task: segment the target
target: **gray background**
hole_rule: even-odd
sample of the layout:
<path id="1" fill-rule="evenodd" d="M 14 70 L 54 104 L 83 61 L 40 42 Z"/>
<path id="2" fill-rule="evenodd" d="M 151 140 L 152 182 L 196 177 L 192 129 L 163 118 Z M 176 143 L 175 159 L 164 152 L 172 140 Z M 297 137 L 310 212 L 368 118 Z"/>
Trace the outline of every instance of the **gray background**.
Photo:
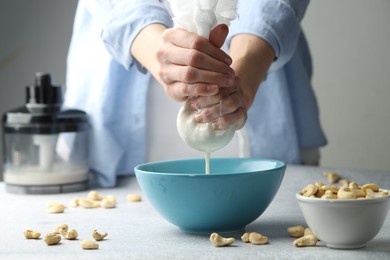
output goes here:
<path id="1" fill-rule="evenodd" d="M 390 72 L 388 63 L 390 56 L 388 49 L 390 45 L 390 1 L 384 0 L 365 1 L 361 0 L 327 1 L 312 1 L 308 9 L 303 24 L 312 52 L 314 64 L 314 77 L 313 82 L 320 107 L 322 123 L 330 143 L 321 150 L 322 156 L 321 166 L 369 170 L 390 170 L 390 139 L 389 135 L 390 123 L 390 102 L 387 100 L 390 96 L 389 80 Z M 77 0 L 1 0 L 0 7 L 0 113 L 16 107 L 24 103 L 24 86 L 32 83 L 34 72 L 43 71 L 52 73 L 55 83 L 65 84 L 66 56 L 71 34 L 74 14 Z"/>

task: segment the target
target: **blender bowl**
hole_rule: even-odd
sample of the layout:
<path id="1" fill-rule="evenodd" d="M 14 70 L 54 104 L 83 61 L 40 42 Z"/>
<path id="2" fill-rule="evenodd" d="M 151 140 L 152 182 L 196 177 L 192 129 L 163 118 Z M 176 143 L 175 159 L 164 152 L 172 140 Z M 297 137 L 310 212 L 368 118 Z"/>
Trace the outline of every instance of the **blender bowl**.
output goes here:
<path id="1" fill-rule="evenodd" d="M 73 109 L 66 109 L 61 107 L 63 98 L 62 86 L 52 86 L 50 73 L 37 73 L 35 79 L 35 85 L 26 87 L 26 105 L 7 112 L 3 115 L 3 133 L 4 179 L 7 191 L 12 193 L 35 194 L 48 194 L 79 191 L 87 189 L 89 172 L 88 161 L 88 131 L 89 127 L 87 115 L 84 111 Z"/>

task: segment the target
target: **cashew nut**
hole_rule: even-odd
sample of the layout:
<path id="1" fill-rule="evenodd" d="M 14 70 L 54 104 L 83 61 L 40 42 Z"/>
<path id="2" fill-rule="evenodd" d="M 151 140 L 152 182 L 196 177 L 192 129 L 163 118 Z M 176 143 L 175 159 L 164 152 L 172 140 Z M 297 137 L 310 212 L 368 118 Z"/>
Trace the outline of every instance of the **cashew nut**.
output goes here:
<path id="1" fill-rule="evenodd" d="M 358 183 L 354 182 L 350 182 L 348 186 L 350 189 L 359 189 L 359 187 Z"/>
<path id="2" fill-rule="evenodd" d="M 339 183 L 342 185 L 340 186 L 347 187 L 349 186 L 349 181 L 345 179 L 341 179 L 340 181 L 339 179 Z"/>
<path id="3" fill-rule="evenodd" d="M 379 198 L 384 197 L 389 195 L 389 192 L 387 191 L 380 190 L 377 192 L 372 191 L 371 189 L 367 189 L 366 192 L 366 198 Z"/>
<path id="4" fill-rule="evenodd" d="M 319 188 L 315 185 L 314 184 L 310 184 L 308 185 L 304 188 L 303 189 L 301 192 L 303 196 L 307 197 L 314 196 L 317 192 Z"/>
<path id="5" fill-rule="evenodd" d="M 327 171 L 323 174 L 326 176 L 329 183 L 334 183 L 338 182 L 340 178 L 336 172 L 331 171 Z"/>
<path id="6" fill-rule="evenodd" d="M 316 236 L 312 235 L 309 234 L 309 235 L 304 236 L 297 239 L 293 242 L 294 245 L 298 247 L 316 246 L 318 239 L 317 240 Z"/>
<path id="7" fill-rule="evenodd" d="M 312 231 L 310 228 L 305 228 L 305 230 L 303 236 L 312 235 L 316 237 L 317 237 Z M 318 238 L 317 239 L 318 241 Z"/>
<path id="8" fill-rule="evenodd" d="M 73 240 L 77 239 L 78 235 L 78 232 L 74 229 L 73 229 L 68 232 L 64 230 L 61 230 L 60 232 L 63 237 L 68 240 Z"/>
<path id="9" fill-rule="evenodd" d="M 297 226 L 288 227 L 287 232 L 291 235 L 289 236 L 296 238 L 301 237 L 305 234 L 304 233 L 305 228 L 302 226 L 299 225 Z"/>
<path id="10" fill-rule="evenodd" d="M 89 199 L 95 201 L 99 201 L 103 199 L 103 196 L 96 191 L 90 191 L 87 196 L 88 198 Z"/>
<path id="11" fill-rule="evenodd" d="M 58 234 L 59 234 L 64 231 L 67 232 L 68 230 L 68 226 L 67 224 L 63 224 L 59 226 L 54 229 L 53 233 Z"/>
<path id="12" fill-rule="evenodd" d="M 321 182 L 316 182 L 314 185 L 318 187 L 318 189 L 316 193 L 315 194 L 314 193 L 315 197 L 320 197 L 324 195 L 325 191 L 325 190 L 321 188 L 325 185 Z"/>
<path id="13" fill-rule="evenodd" d="M 340 188 L 334 185 L 330 186 L 325 185 L 321 187 L 323 188 L 322 189 L 326 191 L 329 190 L 333 193 L 336 194 L 337 194 L 337 193 L 339 189 Z"/>
<path id="14" fill-rule="evenodd" d="M 104 198 L 101 203 L 101 206 L 104 208 L 115 208 L 116 206 L 116 202 L 113 200 L 109 200 L 111 199 Z"/>
<path id="15" fill-rule="evenodd" d="M 79 205 L 79 198 L 76 198 L 72 199 L 72 200 L 69 205 L 71 207 L 78 207 Z"/>
<path id="16" fill-rule="evenodd" d="M 101 206 L 100 202 L 99 201 L 95 201 L 90 199 L 79 199 L 79 205 L 85 208 L 96 208 Z"/>
<path id="17" fill-rule="evenodd" d="M 48 213 L 53 214 L 59 213 L 63 213 L 66 207 L 65 205 L 59 203 L 57 204 L 53 204 L 47 208 L 48 212 Z"/>
<path id="18" fill-rule="evenodd" d="M 264 236 L 260 234 L 255 232 L 251 232 L 249 236 L 249 241 L 251 244 L 258 245 L 263 245 L 268 243 L 269 241 L 267 236 Z"/>
<path id="19" fill-rule="evenodd" d="M 326 190 L 323 196 L 321 196 L 321 199 L 337 199 L 337 195 L 336 194 L 331 191 L 333 190 Z"/>
<path id="20" fill-rule="evenodd" d="M 217 247 L 221 247 L 230 245 L 235 242 L 235 239 L 233 238 L 225 238 L 216 233 L 212 233 L 210 236 L 210 240 L 213 245 Z"/>
<path id="21" fill-rule="evenodd" d="M 356 193 L 349 188 L 345 187 L 341 187 L 338 192 L 337 194 L 337 198 L 340 199 L 355 199 L 357 198 Z"/>
<path id="22" fill-rule="evenodd" d="M 102 198 L 105 199 L 110 200 L 116 204 L 116 197 L 114 195 L 110 194 L 111 195 L 107 195 Z"/>
<path id="23" fill-rule="evenodd" d="M 54 245 L 58 244 L 61 240 L 61 236 L 57 234 L 53 233 L 48 233 L 45 235 L 44 242 L 48 245 Z"/>
<path id="24" fill-rule="evenodd" d="M 108 234 L 109 233 L 99 233 L 95 228 L 92 233 L 92 237 L 97 241 L 103 240 Z"/>
<path id="25" fill-rule="evenodd" d="M 38 239 L 41 235 L 41 233 L 37 231 L 31 230 L 25 230 L 24 233 L 25 238 L 28 239 Z"/>
<path id="26" fill-rule="evenodd" d="M 368 188 L 369 189 L 374 192 L 378 192 L 379 190 L 380 189 L 378 184 L 373 183 L 369 183 L 364 185 L 360 188 L 364 191 L 367 192 Z"/>
<path id="27" fill-rule="evenodd" d="M 138 202 L 142 200 L 141 196 L 137 194 L 128 194 L 127 197 L 127 201 L 130 202 Z"/>
<path id="28" fill-rule="evenodd" d="M 81 243 L 81 245 L 82 249 L 91 250 L 99 249 L 99 244 L 91 240 L 83 240 Z"/>
<path id="29" fill-rule="evenodd" d="M 248 243 L 249 242 L 249 238 L 250 232 L 246 232 L 241 236 L 241 240 L 245 243 Z"/>

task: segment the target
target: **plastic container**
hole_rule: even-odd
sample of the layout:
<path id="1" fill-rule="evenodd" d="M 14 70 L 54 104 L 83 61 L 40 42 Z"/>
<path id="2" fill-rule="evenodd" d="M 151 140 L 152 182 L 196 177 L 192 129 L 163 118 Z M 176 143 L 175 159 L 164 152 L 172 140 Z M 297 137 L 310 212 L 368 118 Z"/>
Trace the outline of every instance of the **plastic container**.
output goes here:
<path id="1" fill-rule="evenodd" d="M 26 105 L 7 112 L 3 116 L 3 132 L 4 180 L 8 192 L 30 194 L 48 194 L 79 191 L 87 189 L 89 172 L 88 163 L 88 131 L 89 127 L 87 115 L 83 111 L 72 109 L 65 109 L 61 107 L 63 99 L 63 90 L 61 86 L 52 86 L 50 75 L 45 73 L 37 73 L 35 79 L 35 85 L 26 87 Z"/>

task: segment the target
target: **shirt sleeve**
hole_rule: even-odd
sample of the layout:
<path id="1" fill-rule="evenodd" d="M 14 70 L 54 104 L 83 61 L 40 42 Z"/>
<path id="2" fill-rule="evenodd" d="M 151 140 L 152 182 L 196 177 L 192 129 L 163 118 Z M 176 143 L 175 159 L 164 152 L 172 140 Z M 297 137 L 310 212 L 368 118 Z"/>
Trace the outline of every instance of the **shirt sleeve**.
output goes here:
<path id="1" fill-rule="evenodd" d="M 244 33 L 256 35 L 268 42 L 275 51 L 276 58 L 270 69 L 276 69 L 281 67 L 291 59 L 295 51 L 299 36 L 301 32 L 300 23 L 305 13 L 309 0 L 238 0 L 238 10 L 239 18 L 231 22 L 229 37 L 228 36 L 227 42 L 229 45 L 232 38 L 236 35 Z"/>
<path id="2" fill-rule="evenodd" d="M 122 65 L 127 69 L 137 62 L 137 66 L 141 67 L 130 53 L 130 49 L 133 41 L 141 30 L 148 25 L 155 23 L 163 24 L 168 27 L 172 27 L 172 19 L 164 4 L 157 0 L 122 0 L 117 3 L 110 11 L 107 17 L 101 36 L 106 49 L 116 61 Z"/>

